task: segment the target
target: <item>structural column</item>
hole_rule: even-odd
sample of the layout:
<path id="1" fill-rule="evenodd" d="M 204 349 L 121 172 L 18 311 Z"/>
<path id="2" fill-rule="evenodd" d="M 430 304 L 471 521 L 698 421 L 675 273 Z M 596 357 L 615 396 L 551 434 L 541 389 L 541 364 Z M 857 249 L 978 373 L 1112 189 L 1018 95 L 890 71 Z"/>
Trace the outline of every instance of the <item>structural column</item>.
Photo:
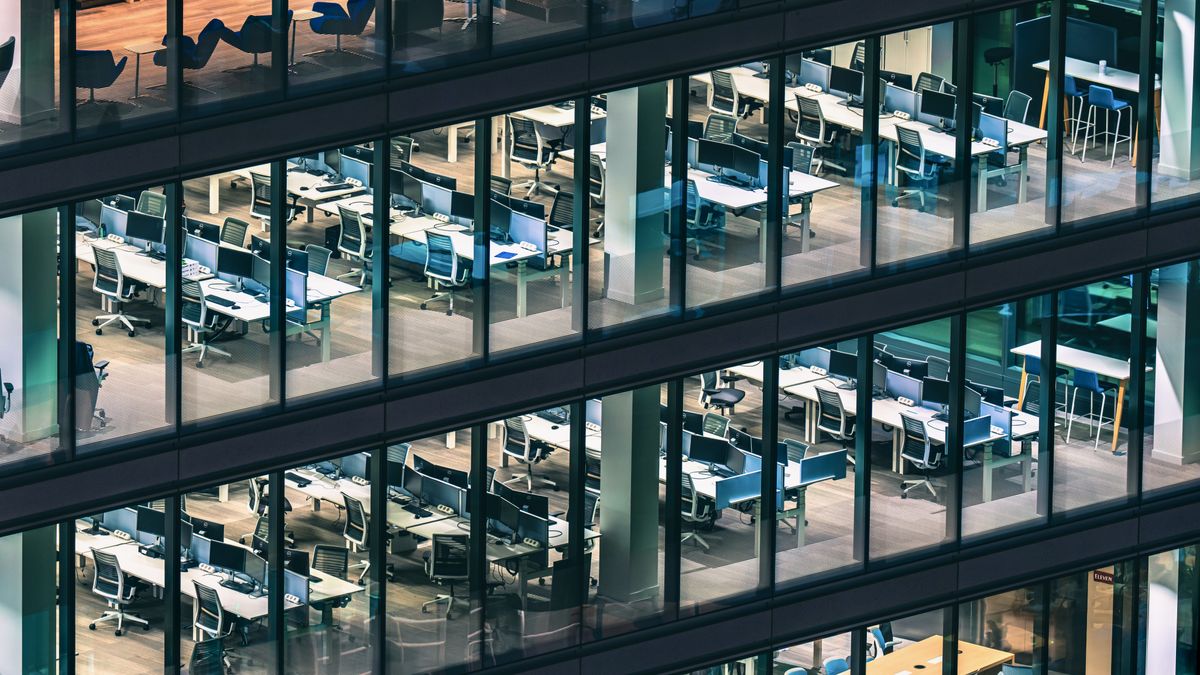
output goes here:
<path id="1" fill-rule="evenodd" d="M 0 121 L 20 125 L 53 118 L 55 111 L 55 101 L 57 81 L 55 74 L 57 16 L 54 3 L 49 0 L 18 0 L 0 5 L 0 40 L 7 40 L 10 35 L 16 38 L 13 68 L 0 88 Z M 54 131 L 51 126 L 44 131 Z"/>
<path id="2" fill-rule="evenodd" d="M 0 585 L 0 673 L 55 673 L 56 643 L 56 542 L 54 525 L 0 537 L 0 569 L 4 570 L 4 583 Z"/>
<path id="3" fill-rule="evenodd" d="M 667 82 L 660 82 L 610 93 L 607 98 L 607 124 L 604 223 L 605 234 L 604 245 L 607 284 L 606 297 L 633 305 L 659 300 L 664 297 L 664 231 L 666 216 L 664 160 L 666 133 L 664 118 L 667 102 Z"/>
<path id="4" fill-rule="evenodd" d="M 600 529 L 605 535 L 600 552 L 600 594 L 619 602 L 630 602 L 655 596 L 659 591 L 659 444 L 660 386 L 650 386 L 603 397 L 602 406 L 603 492 L 600 504 Z"/>
<path id="5" fill-rule="evenodd" d="M 1194 83 L 1194 75 L 1197 71 L 1197 54 L 1195 46 L 1196 0 L 1166 0 L 1163 22 L 1163 43 L 1160 122 L 1160 159 L 1156 171 L 1162 175 L 1191 180 L 1200 179 L 1200 136 L 1195 130 L 1200 121 L 1200 103 Z"/>
<path id="6" fill-rule="evenodd" d="M 1159 276 L 1153 408 L 1154 427 L 1152 453 L 1154 459 L 1175 464 L 1184 464 L 1200 461 L 1200 266 L 1195 261 L 1161 268 Z"/>

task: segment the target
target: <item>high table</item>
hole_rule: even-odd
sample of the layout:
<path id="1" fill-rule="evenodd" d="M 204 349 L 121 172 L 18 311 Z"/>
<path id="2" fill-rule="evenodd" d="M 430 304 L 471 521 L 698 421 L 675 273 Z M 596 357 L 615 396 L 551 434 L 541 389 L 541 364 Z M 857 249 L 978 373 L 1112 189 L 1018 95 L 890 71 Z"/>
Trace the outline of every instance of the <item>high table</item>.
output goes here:
<path id="1" fill-rule="evenodd" d="M 920 641 L 901 647 L 888 654 L 881 655 L 866 663 L 866 674 L 871 675 L 896 675 L 929 672 L 941 673 L 942 667 L 944 636 L 934 635 Z M 1014 654 L 960 640 L 958 642 L 957 668 L 959 675 L 969 675 L 979 673 L 991 673 L 1004 664 L 1013 662 Z"/>

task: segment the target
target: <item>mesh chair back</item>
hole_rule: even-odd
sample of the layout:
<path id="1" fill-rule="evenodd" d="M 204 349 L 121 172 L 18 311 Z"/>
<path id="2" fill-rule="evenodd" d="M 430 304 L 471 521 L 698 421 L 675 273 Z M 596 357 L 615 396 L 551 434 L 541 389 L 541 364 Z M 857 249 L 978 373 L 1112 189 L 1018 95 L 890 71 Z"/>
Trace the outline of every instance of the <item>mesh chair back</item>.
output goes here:
<path id="1" fill-rule="evenodd" d="M 239 219 L 227 216 L 221 228 L 220 237 L 221 242 L 227 243 L 235 246 L 242 247 L 245 245 L 246 234 L 249 227 L 248 223 Z"/>
<path id="2" fill-rule="evenodd" d="M 858 41 L 855 46 L 849 68 L 857 70 L 863 70 L 866 62 L 866 45 L 865 41 Z"/>
<path id="3" fill-rule="evenodd" d="M 331 257 L 332 253 L 328 248 L 310 243 L 305 249 L 308 260 L 308 270 L 310 274 L 326 275 L 328 268 L 328 264 Z"/>
<path id="4" fill-rule="evenodd" d="M 350 553 L 347 547 L 319 544 L 314 546 L 310 564 L 311 568 L 341 579 L 345 579 L 348 571 Z"/>
<path id="5" fill-rule="evenodd" d="M 193 579 L 196 595 L 196 606 L 195 623 L 211 634 L 217 635 L 222 631 L 224 620 L 224 610 L 216 590 Z"/>
<path id="6" fill-rule="evenodd" d="M 255 172 L 251 172 L 252 193 L 252 198 L 251 213 L 257 217 L 266 218 L 270 218 L 271 204 L 271 195 L 270 176 Z"/>
<path id="7" fill-rule="evenodd" d="M 1005 103 L 1003 115 L 1008 120 L 1024 124 L 1026 121 L 1031 101 L 1031 97 L 1023 92 L 1013 89 L 1009 94 Z"/>
<path id="8" fill-rule="evenodd" d="M 900 414 L 904 430 L 904 439 L 902 449 L 903 454 L 923 458 L 927 463 L 929 459 L 928 454 L 930 445 L 927 438 L 925 423 L 908 415 Z"/>
<path id="9" fill-rule="evenodd" d="M 15 59 L 15 36 L 11 36 L 10 38 L 0 45 L 0 84 L 2 84 L 11 70 Z"/>
<path id="10" fill-rule="evenodd" d="M 841 401 L 837 392 L 817 386 L 816 391 L 818 396 L 819 410 L 819 414 L 822 420 L 831 422 L 839 426 L 844 415 Z"/>
<path id="11" fill-rule="evenodd" d="M 411 448 L 411 444 L 406 443 L 393 444 L 388 446 L 386 452 L 386 458 L 389 463 L 406 464 L 407 457 Z"/>
<path id="12" fill-rule="evenodd" d="M 93 283 L 93 289 L 98 292 L 109 295 L 121 295 L 124 291 L 123 276 L 116 253 L 110 249 L 93 247 L 96 265 L 96 270 Z"/>
<path id="13" fill-rule="evenodd" d="M 921 177 L 925 177 L 925 152 L 920 134 L 917 130 L 903 126 L 897 126 L 896 131 L 899 143 L 899 151 L 896 160 L 897 169 Z"/>
<path id="14" fill-rule="evenodd" d="M 265 487 L 263 479 L 256 477 L 252 477 L 248 479 L 248 510 L 252 513 L 261 514 L 265 512 L 266 505 L 263 499 L 265 495 Z"/>
<path id="15" fill-rule="evenodd" d="M 574 216 L 573 212 L 574 208 L 574 196 L 572 192 L 560 191 L 555 194 L 553 199 L 549 216 L 549 224 L 555 226 L 565 229 L 572 229 Z"/>
<path id="16" fill-rule="evenodd" d="M 591 153 L 589 159 L 589 196 L 598 203 L 602 204 L 605 196 L 605 183 L 606 173 L 605 166 L 599 155 Z"/>
<path id="17" fill-rule="evenodd" d="M 695 518 L 699 517 L 700 513 L 700 504 L 695 491 L 694 482 L 691 475 L 684 471 L 681 475 L 682 482 L 681 497 L 681 513 L 690 517 Z"/>
<path id="18" fill-rule="evenodd" d="M 583 505 L 584 528 L 590 527 L 594 525 L 598 516 L 598 506 L 600 495 L 585 489 Z"/>
<path id="19" fill-rule="evenodd" d="M 524 423 L 522 419 L 518 417 L 505 418 L 505 431 L 504 448 L 506 452 L 524 457 L 528 457 L 531 447 Z"/>
<path id="20" fill-rule="evenodd" d="M 791 439 L 784 439 L 783 442 L 785 445 L 789 463 L 803 461 L 809 447 L 805 444 Z"/>
<path id="21" fill-rule="evenodd" d="M 114 554 L 92 548 L 93 559 L 95 564 L 95 572 L 92 589 L 95 594 L 113 600 L 125 600 L 125 581 L 117 558 Z"/>
<path id="22" fill-rule="evenodd" d="M 542 160 L 541 154 L 542 142 L 535 124 L 530 120 L 524 118 L 509 116 L 510 134 L 510 153 L 513 158 L 523 162 L 540 164 Z"/>
<path id="23" fill-rule="evenodd" d="M 367 516 L 361 501 L 343 493 L 343 497 L 346 513 L 346 519 L 343 534 L 344 538 L 361 546 L 366 544 L 367 540 L 368 526 Z"/>
<path id="24" fill-rule="evenodd" d="M 340 252 L 357 257 L 363 257 L 366 253 L 366 245 L 367 241 L 360 214 L 339 204 L 338 208 L 341 225 L 341 229 L 338 246 Z"/>
<path id="25" fill-rule="evenodd" d="M 728 71 L 715 70 L 710 72 L 711 82 L 709 107 L 714 110 L 728 113 L 733 115 L 737 115 L 738 96 L 732 76 Z"/>
<path id="26" fill-rule="evenodd" d="M 458 282 L 458 259 L 454 252 L 452 240 L 449 235 L 426 230 L 427 250 L 425 272 L 426 276 L 448 282 Z"/>
<path id="27" fill-rule="evenodd" d="M 813 144 L 819 144 L 824 143 L 825 129 L 825 122 L 819 101 L 815 99 L 795 93 L 799 114 L 796 132 L 796 136 L 803 141 Z"/>
<path id="28" fill-rule="evenodd" d="M 792 150 L 792 158 L 791 169 L 805 174 L 811 174 L 814 154 L 814 147 L 793 141 L 788 143 L 788 147 Z"/>
<path id="29" fill-rule="evenodd" d="M 166 214 L 166 200 L 165 195 L 145 189 L 138 198 L 136 211 L 160 218 L 165 218 Z"/>
<path id="30" fill-rule="evenodd" d="M 447 620 L 445 616 L 427 619 L 414 619 L 394 615 L 391 619 L 394 630 L 389 633 L 397 636 L 400 653 L 400 671 L 408 673 L 436 672 L 445 667 L 447 635 Z"/>
<path id="31" fill-rule="evenodd" d="M 401 160 L 405 162 L 412 161 L 410 160 L 415 142 L 413 138 L 405 136 L 395 136 L 391 138 L 390 146 L 391 164 L 396 167 Z"/>
<path id="32" fill-rule="evenodd" d="M 507 196 L 511 193 L 512 180 L 510 179 L 499 176 L 492 176 L 490 179 L 490 189 L 494 192 Z"/>
<path id="33" fill-rule="evenodd" d="M 440 534 L 435 533 L 433 537 L 431 563 L 429 575 L 431 579 L 444 581 L 463 580 L 468 578 L 469 572 L 469 566 L 468 547 L 469 535 L 456 533 Z"/>
<path id="34" fill-rule="evenodd" d="M 937 92 L 941 92 L 944 81 L 944 78 L 927 72 L 921 72 L 918 76 L 915 87 L 915 91 L 920 92 L 926 90 Z"/>
<path id="35" fill-rule="evenodd" d="M 189 675 L 224 675 L 226 671 L 224 667 L 224 647 L 221 639 L 209 639 L 194 643 L 194 647 L 189 660 L 188 671 Z"/>
<path id="36" fill-rule="evenodd" d="M 185 324 L 195 328 L 204 328 L 207 317 L 202 288 L 199 282 L 195 281 L 184 280 L 181 287 L 181 296 L 182 300 L 181 307 L 182 319 Z"/>
<path id="37" fill-rule="evenodd" d="M 704 140 L 708 140 L 727 143 L 732 141 L 733 134 L 735 133 L 737 124 L 737 119 L 728 115 L 713 113 L 708 116 L 705 122 L 702 137 Z"/>

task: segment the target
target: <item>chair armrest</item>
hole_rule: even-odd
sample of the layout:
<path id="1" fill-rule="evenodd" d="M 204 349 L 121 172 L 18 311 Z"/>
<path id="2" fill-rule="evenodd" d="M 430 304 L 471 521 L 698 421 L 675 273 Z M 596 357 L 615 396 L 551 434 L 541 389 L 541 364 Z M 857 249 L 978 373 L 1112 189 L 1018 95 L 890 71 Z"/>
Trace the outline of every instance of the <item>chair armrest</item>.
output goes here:
<path id="1" fill-rule="evenodd" d="M 333 2 L 319 1 L 313 4 L 312 9 L 314 11 L 320 12 L 328 17 L 349 18 L 343 7 L 339 3 Z"/>

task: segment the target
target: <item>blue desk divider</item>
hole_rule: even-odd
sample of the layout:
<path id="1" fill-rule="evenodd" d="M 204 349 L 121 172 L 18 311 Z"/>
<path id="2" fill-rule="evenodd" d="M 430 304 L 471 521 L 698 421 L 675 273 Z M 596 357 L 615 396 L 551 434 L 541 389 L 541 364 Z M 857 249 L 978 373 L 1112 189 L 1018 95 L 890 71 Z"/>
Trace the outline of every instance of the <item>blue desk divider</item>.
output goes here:
<path id="1" fill-rule="evenodd" d="M 761 470 L 762 460 L 760 456 L 752 454 L 748 452 L 742 451 L 742 453 L 745 457 L 744 464 L 744 472 L 756 472 Z"/>
<path id="2" fill-rule="evenodd" d="M 717 509 L 723 509 L 751 499 L 755 499 L 759 496 L 761 488 L 761 470 L 756 470 L 716 481 L 716 495 L 715 500 Z M 783 490 L 776 490 L 776 509 L 783 509 Z M 782 466 L 777 464 L 777 485 L 782 486 L 784 478 L 784 470 Z"/>
<path id="3" fill-rule="evenodd" d="M 963 442 L 964 446 L 969 446 L 974 444 L 986 442 L 990 436 L 991 426 L 991 418 L 989 414 L 964 421 L 964 438 Z"/>
<path id="4" fill-rule="evenodd" d="M 847 450 L 836 451 L 808 457 L 800 461 L 800 473 L 801 485 L 807 485 L 827 479 L 843 479 L 846 474 L 846 464 Z"/>
<path id="5" fill-rule="evenodd" d="M 104 513 L 104 528 L 110 531 L 114 531 L 118 530 L 123 531 L 135 537 L 137 536 L 137 513 L 133 508 L 125 507 Z"/>

